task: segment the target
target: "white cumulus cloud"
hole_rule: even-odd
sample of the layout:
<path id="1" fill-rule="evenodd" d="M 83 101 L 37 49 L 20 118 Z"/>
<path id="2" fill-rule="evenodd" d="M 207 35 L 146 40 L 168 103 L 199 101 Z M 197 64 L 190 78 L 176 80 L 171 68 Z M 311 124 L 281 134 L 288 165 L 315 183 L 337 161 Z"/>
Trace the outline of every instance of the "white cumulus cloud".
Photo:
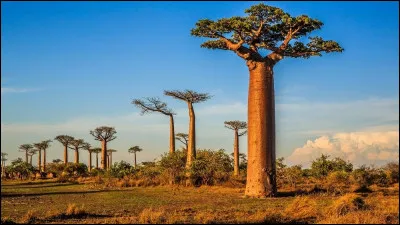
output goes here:
<path id="1" fill-rule="evenodd" d="M 307 167 L 311 164 L 311 161 L 321 156 L 321 154 L 327 154 L 332 157 L 340 157 L 353 163 L 358 166 L 364 164 L 371 164 L 380 165 L 390 161 L 398 161 L 399 153 L 399 131 L 387 131 L 385 132 L 360 132 L 338 133 L 331 135 L 320 136 L 314 140 L 308 140 L 304 146 L 295 149 L 291 155 L 287 159 L 288 163 L 293 164 L 300 164 Z"/>

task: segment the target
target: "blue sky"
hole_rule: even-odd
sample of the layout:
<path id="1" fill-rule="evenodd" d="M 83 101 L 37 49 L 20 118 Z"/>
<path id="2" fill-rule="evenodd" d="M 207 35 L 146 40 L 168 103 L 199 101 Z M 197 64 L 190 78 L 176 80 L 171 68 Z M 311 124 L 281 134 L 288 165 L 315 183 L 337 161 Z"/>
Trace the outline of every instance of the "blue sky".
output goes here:
<path id="1" fill-rule="evenodd" d="M 138 160 L 151 160 L 168 150 L 168 119 L 159 114 L 139 116 L 138 111 L 130 102 L 134 97 L 159 96 L 178 112 L 176 119 L 177 132 L 187 132 L 188 121 L 186 104 L 162 95 L 163 90 L 178 89 L 191 89 L 201 92 L 209 92 L 214 96 L 210 101 L 196 105 L 197 117 L 197 141 L 200 148 L 225 148 L 229 153 L 232 149 L 233 134 L 223 127 L 224 120 L 246 120 L 248 70 L 242 59 L 228 51 L 215 51 L 199 48 L 203 40 L 189 35 L 197 20 L 205 18 L 216 19 L 238 15 L 244 17 L 244 10 L 255 3 L 251 2 L 1 2 L 1 121 L 2 125 L 1 149 L 14 159 L 22 154 L 17 151 L 17 145 L 54 138 L 58 134 L 66 133 L 86 140 L 93 144 L 98 145 L 89 134 L 89 130 L 102 125 L 115 126 L 119 137 L 109 145 L 120 151 L 114 156 L 114 160 L 126 160 L 128 147 L 139 144 L 144 150 Z M 322 29 L 311 34 L 338 41 L 345 50 L 342 54 L 331 54 L 309 59 L 284 59 L 275 66 L 275 83 L 277 100 L 277 156 L 289 157 L 296 149 L 300 152 L 330 151 L 328 147 L 320 146 L 310 150 L 307 141 L 315 142 L 323 136 L 328 136 L 333 144 L 338 133 L 356 133 L 363 136 L 375 133 L 379 140 L 387 140 L 388 132 L 398 131 L 399 33 L 399 23 L 398 2 L 267 2 L 273 6 L 279 7 L 294 16 L 305 14 L 322 21 L 324 25 Z M 61 158 L 62 148 L 59 143 L 54 142 L 49 152 L 49 158 Z M 393 143 L 379 142 L 387 151 L 398 155 L 398 137 Z M 360 163 L 380 163 L 371 156 Z M 241 150 L 246 153 L 246 136 L 241 141 Z M 376 148 L 372 153 L 381 154 Z M 339 141 L 335 146 L 346 144 Z"/>

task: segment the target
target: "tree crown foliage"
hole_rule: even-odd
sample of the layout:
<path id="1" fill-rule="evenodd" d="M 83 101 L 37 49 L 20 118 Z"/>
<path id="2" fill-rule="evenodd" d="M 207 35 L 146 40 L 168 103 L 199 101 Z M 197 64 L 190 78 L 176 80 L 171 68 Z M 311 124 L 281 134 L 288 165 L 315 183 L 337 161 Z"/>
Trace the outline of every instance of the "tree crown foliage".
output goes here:
<path id="1" fill-rule="evenodd" d="M 150 112 L 159 112 L 165 115 L 170 116 L 175 115 L 177 114 L 173 112 L 172 109 L 168 108 L 166 103 L 161 101 L 158 97 L 147 97 L 149 98 L 144 98 L 144 100 L 138 99 L 134 99 L 132 102 L 134 105 L 141 109 L 141 115 L 143 115 Z"/>
<path id="2" fill-rule="evenodd" d="M 144 149 L 142 149 L 138 146 L 134 146 L 128 149 L 129 154 L 130 153 L 134 153 L 142 151 Z"/>
<path id="3" fill-rule="evenodd" d="M 82 139 L 75 139 L 70 142 L 70 146 L 71 145 L 69 148 L 74 150 L 85 149 L 87 148 L 87 145 L 91 146 Z"/>
<path id="4" fill-rule="evenodd" d="M 55 140 L 59 141 L 62 145 L 67 146 L 75 139 L 71 136 L 67 135 L 57 135 L 59 136 L 55 137 Z"/>
<path id="5" fill-rule="evenodd" d="M 114 127 L 100 126 L 102 127 L 98 127 L 94 129 L 96 130 L 91 130 L 90 133 L 95 139 L 95 140 L 102 141 L 106 141 L 106 142 L 114 140 L 116 138 L 115 134 L 117 133 Z"/>
<path id="6" fill-rule="evenodd" d="M 19 146 L 19 150 L 22 151 L 28 151 L 34 148 L 34 146 L 30 144 L 23 144 Z"/>
<path id="7" fill-rule="evenodd" d="M 165 95 L 173 97 L 173 98 L 185 101 L 189 103 L 198 103 L 203 102 L 211 98 L 212 96 L 207 93 L 199 93 L 192 90 L 188 90 L 182 91 L 177 90 L 169 91 L 165 90 L 164 93 Z"/>
<path id="8" fill-rule="evenodd" d="M 192 36 L 211 38 L 211 40 L 206 41 L 200 46 L 206 48 L 228 50 L 234 51 L 237 55 L 246 60 L 260 61 L 271 60 L 275 62 L 280 61 L 283 57 L 308 58 L 312 56 L 321 56 L 321 53 L 340 52 L 344 50 L 337 42 L 330 40 L 323 40 L 320 36 L 308 37 L 309 42 L 305 44 L 300 39 L 309 35 L 312 31 L 321 29 L 323 25 L 321 21 L 311 18 L 307 15 L 293 16 L 279 8 L 260 3 L 245 10 L 246 16 L 242 17 L 236 16 L 229 18 L 223 18 L 215 21 L 208 19 L 202 19 L 197 22 L 191 32 Z M 269 51 L 266 57 L 260 54 L 260 49 Z"/>

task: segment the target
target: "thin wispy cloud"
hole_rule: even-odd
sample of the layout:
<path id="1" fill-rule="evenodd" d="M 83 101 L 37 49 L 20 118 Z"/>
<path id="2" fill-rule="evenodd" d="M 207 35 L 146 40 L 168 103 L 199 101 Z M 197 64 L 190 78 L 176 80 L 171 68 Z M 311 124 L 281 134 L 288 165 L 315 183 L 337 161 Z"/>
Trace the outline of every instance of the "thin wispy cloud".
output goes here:
<path id="1" fill-rule="evenodd" d="M 41 89 L 25 88 L 13 88 L 5 87 L 1 87 L 1 92 L 2 94 L 9 93 L 23 93 L 37 91 Z"/>

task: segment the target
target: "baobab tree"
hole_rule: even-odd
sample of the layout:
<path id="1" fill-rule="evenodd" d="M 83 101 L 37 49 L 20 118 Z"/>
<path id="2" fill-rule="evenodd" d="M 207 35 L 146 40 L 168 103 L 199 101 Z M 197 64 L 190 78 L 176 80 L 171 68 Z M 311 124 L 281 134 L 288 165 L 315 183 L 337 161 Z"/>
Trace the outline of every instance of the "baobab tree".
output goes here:
<path id="1" fill-rule="evenodd" d="M 164 95 L 170 96 L 176 99 L 184 101 L 187 103 L 189 111 L 189 120 L 190 118 L 189 127 L 189 134 L 187 156 L 186 168 L 190 168 L 193 160 L 194 159 L 196 158 L 196 146 L 195 123 L 195 114 L 193 106 L 194 103 L 198 103 L 203 102 L 211 98 L 211 96 L 207 93 L 198 93 L 194 91 L 190 90 L 180 91 L 177 90 L 173 91 L 164 91 Z"/>
<path id="2" fill-rule="evenodd" d="M 245 10 L 247 16 L 243 17 L 237 16 L 230 18 L 223 18 L 215 21 L 208 19 L 200 19 L 191 31 L 191 35 L 199 37 L 212 38 L 201 44 L 202 48 L 228 50 L 232 51 L 246 62 L 250 75 L 248 98 L 248 159 L 247 178 L 245 195 L 255 197 L 275 196 L 276 192 L 275 145 L 275 110 L 274 87 L 273 69 L 276 64 L 285 57 L 300 58 L 308 58 L 312 56 L 321 56 L 321 53 L 342 52 L 343 48 L 335 41 L 324 40 L 320 37 L 309 37 L 309 42 L 304 44 L 301 38 L 306 36 L 313 31 L 321 28 L 324 23 L 304 15 L 293 17 L 279 8 L 270 6 L 260 3 Z M 264 56 L 262 52 L 268 52 Z"/>
<path id="3" fill-rule="evenodd" d="M 7 153 L 2 152 L 1 155 L 1 169 L 2 171 L 1 176 L 4 177 L 5 175 L 5 163 L 8 159 L 5 157 L 9 154 Z"/>
<path id="4" fill-rule="evenodd" d="M 19 146 L 19 151 L 21 152 L 25 152 L 25 158 L 26 158 L 25 162 L 28 163 L 28 154 L 30 150 L 34 148 L 33 145 L 29 144 L 24 144 Z"/>
<path id="5" fill-rule="evenodd" d="M 226 128 L 233 130 L 234 130 L 234 176 L 238 176 L 239 174 L 239 137 L 245 135 L 247 132 L 247 130 L 240 132 L 240 130 L 248 128 L 247 127 L 247 123 L 243 121 L 240 121 L 237 120 L 233 121 L 225 121 L 224 123 Z"/>
<path id="6" fill-rule="evenodd" d="M 57 163 L 57 164 L 62 162 L 62 160 L 60 159 L 56 159 L 52 160 L 53 163 Z"/>
<path id="7" fill-rule="evenodd" d="M 175 140 L 174 135 L 175 137 L 174 126 L 174 118 L 173 116 L 177 114 L 172 111 L 172 110 L 168 108 L 166 103 L 159 100 L 161 99 L 157 98 L 145 98 L 144 100 L 136 99 L 135 99 L 131 102 L 136 106 L 141 109 L 141 115 L 143 115 L 150 112 L 158 112 L 170 117 L 170 148 L 169 152 L 174 154 L 175 150 Z"/>
<path id="8" fill-rule="evenodd" d="M 107 165 L 107 143 L 115 139 L 116 138 L 115 134 L 117 133 L 114 127 L 100 126 L 102 127 L 98 127 L 94 130 L 91 130 L 90 133 L 95 139 L 96 140 L 101 141 L 102 145 L 101 160 L 101 168 L 105 170 L 108 168 Z"/>
<path id="9" fill-rule="evenodd" d="M 75 152 L 75 163 L 78 164 L 79 162 L 79 149 L 81 149 L 85 148 L 88 143 L 87 143 L 82 139 L 75 139 L 71 141 L 70 144 L 69 148 L 74 150 Z"/>
<path id="10" fill-rule="evenodd" d="M 29 151 L 29 155 L 28 156 L 30 157 L 29 160 L 30 165 L 32 165 L 32 161 L 33 155 L 34 155 L 38 152 L 37 151 L 36 149 L 33 149 Z"/>
<path id="11" fill-rule="evenodd" d="M 41 162 L 42 156 L 41 158 L 42 147 L 42 143 L 34 143 L 33 146 L 35 147 L 35 151 L 39 152 L 38 153 L 38 168 L 39 172 L 42 172 L 42 166 L 41 168 L 42 164 Z"/>
<path id="12" fill-rule="evenodd" d="M 88 170 L 90 173 L 92 166 L 92 155 L 93 149 L 92 149 L 90 144 L 89 143 L 85 143 L 85 145 L 83 147 L 84 150 L 88 151 L 89 155 Z"/>
<path id="13" fill-rule="evenodd" d="M 71 143 L 74 139 L 72 136 L 66 135 L 60 135 L 56 137 L 55 140 L 59 141 L 64 147 L 64 164 L 67 165 L 68 161 L 68 148 Z"/>
<path id="14" fill-rule="evenodd" d="M 53 141 L 49 140 L 44 140 L 46 141 L 42 141 L 40 144 L 40 146 L 43 151 L 43 171 L 46 172 L 46 161 L 47 157 L 46 154 L 46 150 L 50 147 L 50 143 Z"/>
<path id="15" fill-rule="evenodd" d="M 113 149 L 108 149 L 107 151 L 108 155 L 107 153 L 108 157 L 108 169 L 110 169 L 112 165 L 112 153 L 118 151 Z"/>
<path id="16" fill-rule="evenodd" d="M 187 152 L 188 146 L 188 134 L 182 133 L 178 133 L 175 135 L 175 139 L 179 141 L 185 145 L 185 149 Z"/>
<path id="17" fill-rule="evenodd" d="M 98 154 L 101 153 L 102 149 L 100 148 L 94 148 L 90 150 L 92 151 L 91 152 L 95 153 L 96 155 L 96 169 L 98 169 L 99 168 L 98 163 Z"/>
<path id="18" fill-rule="evenodd" d="M 136 155 L 137 152 L 141 152 L 143 150 L 138 146 L 134 146 L 128 149 L 129 154 L 130 153 L 133 153 L 134 155 L 134 162 L 135 170 L 137 166 Z"/>

